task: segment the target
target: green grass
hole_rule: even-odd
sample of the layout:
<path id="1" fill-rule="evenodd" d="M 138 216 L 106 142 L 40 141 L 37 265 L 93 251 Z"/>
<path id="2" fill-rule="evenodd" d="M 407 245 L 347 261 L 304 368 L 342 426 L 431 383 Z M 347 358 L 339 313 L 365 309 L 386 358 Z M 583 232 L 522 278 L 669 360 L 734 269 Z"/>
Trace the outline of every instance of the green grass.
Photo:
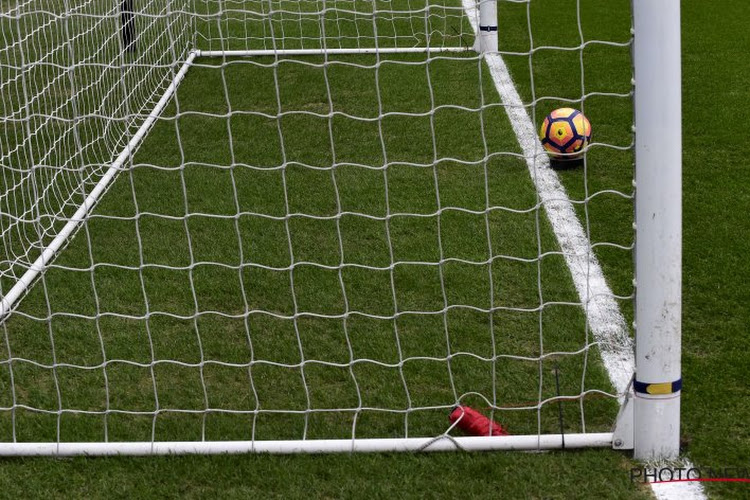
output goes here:
<path id="1" fill-rule="evenodd" d="M 231 61 L 221 69 L 195 66 L 135 159 L 136 168 L 120 176 L 96 213 L 4 327 L 13 356 L 15 401 L 50 413 L 19 410 L 0 419 L 1 439 L 40 440 L 161 439 L 214 439 L 351 437 L 433 435 L 444 431 L 448 409 L 460 395 L 476 390 L 500 409 L 494 415 L 515 433 L 557 432 L 557 405 L 522 412 L 515 408 L 556 394 L 551 363 L 492 357 L 492 352 L 525 356 L 579 348 L 584 339 L 583 317 L 575 302 L 575 294 L 523 162 L 513 155 L 494 155 L 484 168 L 484 150 L 519 152 L 486 70 L 468 56 L 433 60 L 401 56 L 380 62 L 370 57 L 334 58 L 324 71 L 315 57 L 268 67 L 271 60 Z M 739 142 L 720 133 L 731 123 L 742 123 L 740 106 L 750 95 L 726 90 L 728 80 L 750 76 L 738 45 L 728 38 L 724 19 L 701 3 L 683 1 L 685 69 L 685 276 L 683 433 L 689 458 L 703 466 L 744 466 L 748 459 L 746 354 L 741 348 L 748 322 L 746 239 L 739 238 L 750 199 L 733 188 L 748 168 Z M 442 497 L 448 494 L 545 498 L 648 497 L 648 491 L 628 482 L 629 459 L 623 454 L 596 450 L 564 453 L 255 457 L 194 457 L 2 461 L 0 486 L 8 495 L 143 496 L 389 496 Z M 591 45 L 582 53 L 540 50 L 532 57 L 505 57 L 525 103 L 536 97 L 535 119 L 569 99 L 594 92 L 582 105 L 594 125 L 595 142 L 627 147 L 630 143 L 631 99 L 596 92 L 630 92 L 629 48 Z M 595 145 L 584 169 L 560 173 L 627 317 L 632 318 L 631 152 Z M 574 9 L 536 1 L 531 4 L 533 46 L 579 44 Z M 623 41 L 629 36 L 628 2 L 582 1 L 584 38 Z M 560 356 L 563 394 L 609 386 L 595 355 L 583 378 L 581 356 Z M 500 3 L 502 50 L 526 52 L 530 45 L 524 4 Z M 608 429 L 615 408 L 608 399 L 585 398 L 587 431 Z M 491 289 L 497 311 L 491 314 L 458 307 L 444 314 L 414 315 L 409 310 L 441 311 L 445 303 L 487 309 Z M 581 430 L 582 406 L 575 402 L 564 404 L 566 431 Z M 710 495 L 742 498 L 742 485 L 709 485 Z M 12 405 L 7 364 L 0 371 L 0 406 Z M 438 262 L 438 236 L 446 257 L 460 259 L 437 268 L 408 262 Z M 487 194 L 490 205 L 513 208 L 479 215 L 440 207 L 483 211 Z M 732 1 L 734 31 L 742 32 L 742 2 Z M 383 113 L 423 113 L 447 103 L 431 116 L 385 115 L 377 127 L 380 101 Z M 55 413 L 59 406 L 94 412 L 90 415 Z M 487 407 L 484 399 L 468 397 L 466 403 Z M 46 307 L 75 314 L 49 316 Z M 492 255 L 485 237 L 485 223 L 490 227 Z M 348 412 L 307 411 L 349 407 Z M 298 413 L 268 413 L 268 409 L 289 409 Z M 401 316 L 394 320 L 394 293 Z M 353 265 L 334 270 L 342 259 Z"/>
<path id="2" fill-rule="evenodd" d="M 94 498 L 130 498 L 137 496 L 176 498 L 241 497 L 298 498 L 359 498 L 366 496 L 377 498 L 443 498 L 454 495 L 475 498 L 497 497 L 522 498 L 607 498 L 618 499 L 649 498 L 646 487 L 633 487 L 628 478 L 627 461 L 619 454 L 604 450 L 550 454 L 504 453 L 472 454 L 460 453 L 420 455 L 254 456 L 174 457 L 154 459 L 132 459 L 14 460 L 1 464 L 6 473 L 0 479 L 4 494 L 11 496 L 54 494 Z"/>
<path id="3" fill-rule="evenodd" d="M 748 336 L 750 292 L 747 285 L 750 273 L 745 257 L 750 249 L 747 233 L 750 227 L 744 214 L 750 209 L 750 198 L 744 186 L 750 167 L 743 143 L 736 135 L 723 133 L 726 127 L 743 121 L 743 104 L 750 100 L 747 88 L 736 83 L 750 79 L 750 64 L 740 57 L 739 47 L 746 45 L 749 36 L 741 28 L 745 6 L 741 1 L 725 2 L 722 9 L 703 9 L 699 2 L 687 2 L 683 12 L 684 194 L 684 268 L 683 369 L 685 384 L 682 424 L 689 454 L 696 463 L 707 466 L 711 464 L 746 464 L 750 458 L 750 434 L 745 423 L 750 420 L 750 395 L 745 368 L 750 364 L 750 358 L 746 349 L 741 348 Z M 711 484 L 708 493 L 723 498 L 745 498 L 748 490 L 726 484 Z"/>

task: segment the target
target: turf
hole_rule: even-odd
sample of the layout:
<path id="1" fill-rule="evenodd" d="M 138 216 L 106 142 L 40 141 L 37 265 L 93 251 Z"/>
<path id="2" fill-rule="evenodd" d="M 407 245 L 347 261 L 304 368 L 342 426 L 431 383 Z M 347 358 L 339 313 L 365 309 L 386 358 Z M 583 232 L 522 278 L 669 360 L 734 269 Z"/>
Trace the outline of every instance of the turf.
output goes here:
<path id="1" fill-rule="evenodd" d="M 193 67 L 164 119 L 153 129 L 136 159 L 137 168 L 120 177 L 86 227 L 27 298 L 8 329 L 14 355 L 52 365 L 52 338 L 56 360 L 76 366 L 53 369 L 20 362 L 14 366 L 17 401 L 50 413 L 17 411 L 14 424 L 19 439 L 131 439 L 135 438 L 351 437 L 354 410 L 341 416 L 304 410 L 337 406 L 419 410 L 358 412 L 357 435 L 430 435 L 444 430 L 446 411 L 459 395 L 473 389 L 507 409 L 553 395 L 552 364 L 514 360 L 493 365 L 487 350 L 495 333 L 502 352 L 529 355 L 581 345 L 567 333 L 581 330 L 582 315 L 575 305 L 550 306 L 542 313 L 532 311 L 541 302 L 575 302 L 574 292 L 521 160 L 500 155 L 489 161 L 487 182 L 491 203 L 520 210 L 491 212 L 493 280 L 486 265 L 452 262 L 441 269 L 406 264 L 387 269 L 391 258 L 384 232 L 390 231 L 395 261 L 435 262 L 438 234 L 446 256 L 477 263 L 487 258 L 487 243 L 480 237 L 484 217 L 454 210 L 434 215 L 439 206 L 483 209 L 482 163 L 442 162 L 435 168 L 415 168 L 406 163 L 430 164 L 435 155 L 474 162 L 490 150 L 518 151 L 489 80 L 475 59 L 460 57 L 412 66 L 382 63 L 376 72 L 373 57 L 337 59 L 366 67 L 332 64 L 325 74 L 314 59 L 280 64 L 277 70 L 236 60 L 220 69 Z M 749 70 L 720 26 L 721 18 L 696 2 L 685 2 L 685 390 L 683 427 L 689 456 L 699 465 L 744 465 L 748 456 L 746 385 L 742 383 L 747 355 L 736 348 L 746 332 L 746 270 L 740 257 L 748 242 L 734 236 L 745 224 L 746 196 L 725 197 L 748 166 L 736 142 L 720 134 L 723 123 L 740 123 L 723 82 Z M 81 496 L 248 496 L 445 496 L 446 492 L 515 497 L 647 497 L 647 491 L 629 482 L 627 456 L 607 450 L 569 453 L 414 456 L 202 457 L 143 459 L 8 460 L 3 463 L 2 489 L 10 494 L 73 494 Z M 583 105 L 596 130 L 586 169 L 560 173 L 626 313 L 630 318 L 631 275 L 630 99 L 596 92 L 630 93 L 628 48 L 593 45 L 564 55 L 540 49 L 533 57 L 506 57 L 524 100 L 538 99 L 535 118 L 569 99 L 594 91 Z M 574 45 L 575 9 L 550 10 L 550 1 L 531 4 L 533 45 Z M 583 5 L 585 38 L 624 40 L 629 22 L 621 7 L 592 1 Z M 556 406 L 497 413 L 514 433 L 557 430 Z M 378 320 L 393 313 L 392 278 L 401 310 L 440 310 L 445 302 L 485 307 L 491 289 L 497 301 L 495 330 L 487 328 L 487 314 L 462 310 L 422 317 Z M 370 123 L 341 116 L 327 119 L 329 85 L 337 108 L 364 119 L 380 114 L 371 90 L 377 77 L 384 112 L 420 113 L 444 102 L 484 111 L 442 108 L 429 117 L 395 115 L 384 117 L 382 133 Z M 507 3 L 499 11 L 510 27 L 501 37 L 502 50 L 528 51 L 527 5 Z M 594 362 L 582 380 L 580 360 L 562 357 L 563 393 L 579 393 L 582 383 L 607 388 L 601 368 Z M 587 399 L 585 418 L 590 430 L 607 428 L 614 408 L 605 400 Z M 291 260 L 335 267 L 342 255 L 359 266 L 338 273 L 314 264 L 287 269 Z M 576 431 L 584 418 L 579 404 L 565 404 L 567 429 Z M 242 411 L 274 407 L 295 410 L 299 414 L 204 412 L 205 407 Z M 710 485 L 710 494 L 741 497 L 738 485 Z M 381 170 L 358 167 L 388 162 L 389 206 L 384 206 L 385 179 Z M 246 390 L 250 359 L 269 359 L 273 364 L 252 365 L 255 392 Z M 47 318 L 46 304 L 81 316 Z M 705 92 L 707 63 L 715 70 L 714 92 Z M 94 411 L 93 415 L 55 413 L 59 406 Z M 269 119 L 279 108 L 309 112 Z M 366 312 L 344 322 L 336 316 L 347 310 Z M 503 259 L 508 255 L 530 256 L 530 265 Z M 394 216 L 386 225 L 384 213 L 423 214 L 422 218 Z M 373 363 L 350 364 L 350 350 Z M 443 296 L 439 279 L 451 281 L 450 296 Z M 708 125 L 694 133 L 690 116 Z M 127 406 L 142 414 L 106 412 Z M 6 417 L 0 428 L 9 437 L 12 423 Z M 545 346 L 538 339 L 539 321 L 545 326 Z M 294 274 L 295 297 L 289 297 L 289 275 Z M 295 309 L 314 313 L 292 321 Z M 436 94 L 423 92 L 428 75 Z M 446 353 L 467 353 L 448 364 Z M 279 127 L 287 157 L 280 158 Z M 393 324 L 398 324 L 399 348 L 395 348 Z M 175 408 L 194 409 L 194 415 L 170 411 Z M 329 216 L 341 210 L 351 213 L 336 220 Z M 453 334 L 446 348 L 445 321 Z M 258 332 L 249 348 L 246 331 Z M 400 62 L 420 62 L 418 57 L 398 57 Z M 113 263 L 91 270 L 91 261 Z M 275 314 L 244 314 L 249 310 L 266 310 Z M 152 358 L 179 361 L 152 365 Z M 318 217 L 283 217 L 287 212 Z M 279 101 L 271 89 L 279 81 Z"/>
<path id="2" fill-rule="evenodd" d="M 684 242 L 683 372 L 686 386 L 683 402 L 683 429 L 689 455 L 696 463 L 706 466 L 725 463 L 744 467 L 750 460 L 750 435 L 746 424 L 750 419 L 750 402 L 746 367 L 750 365 L 748 351 L 742 347 L 748 336 L 750 292 L 747 285 L 750 275 L 750 268 L 743 257 L 750 249 L 750 241 L 746 236 L 750 227 L 746 214 L 750 206 L 750 197 L 745 186 L 750 172 L 750 164 L 742 141 L 722 132 L 726 126 L 743 122 L 742 105 L 750 100 L 747 87 L 738 83 L 750 79 L 750 64 L 741 57 L 740 47 L 748 43 L 748 33 L 740 27 L 747 18 L 742 1 L 725 2 L 722 9 L 706 9 L 698 2 L 684 2 L 683 22 Z M 746 498 L 748 490 L 731 484 L 710 484 L 707 493 L 718 498 Z"/>

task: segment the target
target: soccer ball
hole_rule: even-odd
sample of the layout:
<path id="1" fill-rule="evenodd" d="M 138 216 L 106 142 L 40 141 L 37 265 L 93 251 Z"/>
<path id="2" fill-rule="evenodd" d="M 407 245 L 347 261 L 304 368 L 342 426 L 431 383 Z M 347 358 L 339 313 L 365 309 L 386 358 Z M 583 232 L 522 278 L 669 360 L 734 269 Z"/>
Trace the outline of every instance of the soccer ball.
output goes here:
<path id="1" fill-rule="evenodd" d="M 592 130 L 589 120 L 578 110 L 570 108 L 560 108 L 553 111 L 545 118 L 540 130 L 540 137 L 542 144 L 551 157 L 560 160 L 569 160 L 579 158 L 583 150 L 591 140 Z"/>

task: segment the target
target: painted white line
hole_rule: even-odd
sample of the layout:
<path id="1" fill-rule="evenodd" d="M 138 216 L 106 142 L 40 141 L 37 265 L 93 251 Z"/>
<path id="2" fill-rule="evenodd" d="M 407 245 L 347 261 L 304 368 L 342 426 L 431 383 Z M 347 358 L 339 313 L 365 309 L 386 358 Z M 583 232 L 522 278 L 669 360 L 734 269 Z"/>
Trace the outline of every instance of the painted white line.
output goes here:
<path id="1" fill-rule="evenodd" d="M 485 59 L 522 150 L 532 179 L 572 276 L 573 281 L 586 313 L 588 325 L 598 343 L 603 361 L 612 384 L 618 394 L 624 394 L 632 376 L 634 366 L 633 343 L 629 336 L 625 321 L 606 281 L 598 261 L 590 246 L 589 240 L 556 173 L 550 166 L 550 162 L 537 136 L 535 128 L 524 107 L 503 60 L 499 54 L 487 54 Z"/>
<path id="2" fill-rule="evenodd" d="M 707 499 L 704 488 L 700 482 L 672 482 L 670 483 L 650 483 L 651 487 L 655 496 L 659 500 L 703 500 Z M 693 467 L 691 462 L 683 460 L 681 467 L 688 469 Z"/>
<path id="3" fill-rule="evenodd" d="M 498 53 L 487 53 L 484 57 L 526 161 L 530 174 L 571 273 L 577 292 L 586 312 L 586 318 L 590 329 L 599 345 L 603 362 L 607 370 L 611 382 L 618 394 L 624 394 L 632 377 L 634 366 L 633 343 L 629 336 L 625 320 L 604 277 L 602 270 L 591 248 L 589 240 L 556 173 L 550 166 L 550 162 L 537 136 L 536 129 L 530 118 L 516 89 L 505 63 Z M 476 34 L 478 13 L 473 0 L 461 0 Z"/>
<path id="4" fill-rule="evenodd" d="M 518 93 L 505 63 L 498 53 L 488 53 L 484 57 L 526 161 L 530 174 L 571 273 L 573 281 L 586 314 L 587 323 L 599 346 L 603 363 L 608 373 L 611 383 L 618 394 L 624 394 L 634 372 L 633 343 L 629 335 L 625 320 L 610 288 L 605 279 L 600 265 L 591 248 L 591 244 L 557 175 L 553 169 L 537 135 L 536 129 L 529 116 Z M 700 483 L 651 483 L 654 494 L 661 500 L 702 500 L 706 498 L 704 490 Z M 461 0 L 476 35 L 479 15 L 475 0 Z M 691 467 L 690 461 L 682 460 L 686 467 Z"/>

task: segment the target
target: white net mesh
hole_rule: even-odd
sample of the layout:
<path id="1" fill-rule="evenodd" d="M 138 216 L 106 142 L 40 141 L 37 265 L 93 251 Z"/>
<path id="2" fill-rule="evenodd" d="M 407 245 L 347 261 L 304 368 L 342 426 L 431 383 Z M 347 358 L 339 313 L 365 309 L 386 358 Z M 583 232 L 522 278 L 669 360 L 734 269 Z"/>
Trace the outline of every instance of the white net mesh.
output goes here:
<path id="1" fill-rule="evenodd" d="M 630 317 L 632 239 L 630 33 L 628 1 L 597 9 L 584 2 L 499 2 L 501 56 L 471 52 L 351 55 L 196 57 L 194 51 L 430 47 L 459 49 L 473 43 L 476 7 L 451 1 L 240 1 L 60 2 L 33 0 L 1 11 L 0 86 L 2 103 L 0 226 L 3 235 L 2 294 L 6 296 L 111 167 L 190 57 L 189 72 L 132 157 L 127 157 L 106 193 L 13 313 L 3 319 L 4 347 L 0 356 L 0 442 L 251 440 L 440 436 L 451 428 L 447 416 L 457 403 L 473 406 L 519 435 L 608 431 L 623 387 L 612 387 L 598 348 L 617 361 L 630 346 L 618 302 Z M 566 193 L 530 131 L 551 109 L 565 105 L 580 107 L 593 122 L 595 138 L 580 168 L 561 173 Z M 613 293 L 602 280 L 592 246 L 613 284 Z M 505 63 L 517 81 L 515 98 L 502 93 L 512 87 Z M 575 220 L 579 230 L 554 222 Z"/>
<path id="2" fill-rule="evenodd" d="M 449 1 L 402 0 L 300 0 L 275 0 L 262 2 L 255 0 L 233 0 L 222 2 L 200 0 L 196 2 L 199 18 L 197 33 L 197 48 L 205 50 L 263 50 L 397 47 L 401 48 L 455 46 L 473 42 L 473 34 L 461 4 Z"/>
<path id="3" fill-rule="evenodd" d="M 169 84 L 185 57 L 191 37 L 190 18 L 169 12 L 181 3 L 145 2 L 133 18 L 140 48 L 136 54 L 124 50 L 121 41 L 121 9 L 117 2 L 95 0 L 71 2 L 32 0 L 19 3 L 1 14 L 3 44 L 0 50 L 3 135 L 0 139 L 0 162 L 4 168 L 0 198 L 0 228 L 2 232 L 3 256 L 0 273 L 18 277 L 19 269 L 30 264 L 55 235 L 66 217 L 70 217 L 103 174 L 112 160 L 122 149 Z"/>

